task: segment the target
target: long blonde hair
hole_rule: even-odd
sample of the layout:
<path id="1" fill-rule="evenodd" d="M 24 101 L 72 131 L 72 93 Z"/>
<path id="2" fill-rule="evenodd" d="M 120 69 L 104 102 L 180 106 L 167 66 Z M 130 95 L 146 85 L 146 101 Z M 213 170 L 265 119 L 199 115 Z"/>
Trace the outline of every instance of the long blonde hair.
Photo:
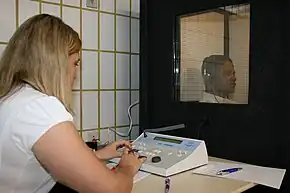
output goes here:
<path id="1" fill-rule="evenodd" d="M 29 84 L 41 92 L 51 96 L 55 96 L 62 102 L 69 112 L 72 112 L 71 68 L 68 61 L 69 55 L 80 52 L 81 46 L 81 41 L 77 33 L 72 28 L 67 25 L 59 18 L 46 14 L 40 14 L 30 18 L 21 25 L 12 36 L 2 55 L 0 62 L 0 99 L 2 99 L 10 96 L 13 91 L 27 83 Z"/>

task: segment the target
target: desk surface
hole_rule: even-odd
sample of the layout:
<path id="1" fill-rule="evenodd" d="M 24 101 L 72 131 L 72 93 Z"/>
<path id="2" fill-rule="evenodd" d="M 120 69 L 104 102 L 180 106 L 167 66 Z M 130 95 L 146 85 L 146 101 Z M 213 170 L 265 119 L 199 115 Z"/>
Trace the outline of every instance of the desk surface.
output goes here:
<path id="1" fill-rule="evenodd" d="M 238 193 L 243 192 L 255 186 L 255 184 L 246 182 L 239 181 L 213 177 L 194 174 L 190 171 L 188 171 L 183 173 L 175 175 L 171 177 L 171 184 L 170 193 Z M 163 193 L 165 185 L 164 178 L 154 175 L 150 175 L 150 176 L 134 184 L 132 193 L 139 193 L 158 192 Z M 227 162 L 231 162 L 233 161 L 226 160 L 210 157 L 209 159 L 211 160 Z"/>

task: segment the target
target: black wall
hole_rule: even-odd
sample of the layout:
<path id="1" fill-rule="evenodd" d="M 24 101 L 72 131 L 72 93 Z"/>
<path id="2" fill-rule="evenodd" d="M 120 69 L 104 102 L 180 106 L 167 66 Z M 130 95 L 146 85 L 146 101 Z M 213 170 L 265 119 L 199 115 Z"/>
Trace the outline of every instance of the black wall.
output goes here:
<path id="1" fill-rule="evenodd" d="M 289 106 L 290 76 L 289 60 L 290 52 L 289 46 L 290 6 L 286 0 L 272 1 L 267 2 L 263 1 L 213 0 L 202 0 L 198 1 L 192 0 L 141 0 L 141 44 L 140 75 L 141 79 L 140 102 L 140 123 L 141 129 L 181 123 L 186 124 L 186 128 L 169 134 L 197 138 L 200 131 L 200 138 L 206 141 L 209 155 L 260 165 L 290 169 L 290 137 L 289 133 L 290 127 Z M 173 62 L 172 58 L 173 52 L 173 29 L 176 15 L 194 12 L 242 2 L 251 2 L 251 9 L 250 72 L 249 105 L 225 105 L 190 103 L 180 103 L 173 100 Z M 287 175 L 283 184 L 282 190 L 286 191 Z"/>

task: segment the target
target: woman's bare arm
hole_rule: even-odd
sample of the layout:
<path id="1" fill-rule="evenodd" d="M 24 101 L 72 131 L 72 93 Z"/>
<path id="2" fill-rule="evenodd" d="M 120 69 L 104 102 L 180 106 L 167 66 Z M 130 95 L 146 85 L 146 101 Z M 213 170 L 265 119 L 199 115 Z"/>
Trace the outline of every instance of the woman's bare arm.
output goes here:
<path id="1" fill-rule="evenodd" d="M 118 169 L 117 172 L 112 172 L 94 155 L 93 151 L 91 151 L 80 137 L 75 128 L 74 124 L 70 122 L 63 122 L 49 129 L 33 146 L 32 150 L 39 161 L 51 174 L 55 179 L 67 186 L 79 192 L 90 193 L 128 193 L 132 190 L 134 172 L 129 169 L 123 168 Z"/>

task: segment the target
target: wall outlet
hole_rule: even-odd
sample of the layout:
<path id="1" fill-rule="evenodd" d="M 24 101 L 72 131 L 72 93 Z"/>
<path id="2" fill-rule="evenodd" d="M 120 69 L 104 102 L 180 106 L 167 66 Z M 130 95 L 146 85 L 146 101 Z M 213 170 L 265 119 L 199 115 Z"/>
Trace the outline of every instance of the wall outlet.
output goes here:
<path id="1" fill-rule="evenodd" d="M 98 7 L 98 0 L 86 0 L 86 6 L 90 8 L 94 8 L 97 9 Z"/>

